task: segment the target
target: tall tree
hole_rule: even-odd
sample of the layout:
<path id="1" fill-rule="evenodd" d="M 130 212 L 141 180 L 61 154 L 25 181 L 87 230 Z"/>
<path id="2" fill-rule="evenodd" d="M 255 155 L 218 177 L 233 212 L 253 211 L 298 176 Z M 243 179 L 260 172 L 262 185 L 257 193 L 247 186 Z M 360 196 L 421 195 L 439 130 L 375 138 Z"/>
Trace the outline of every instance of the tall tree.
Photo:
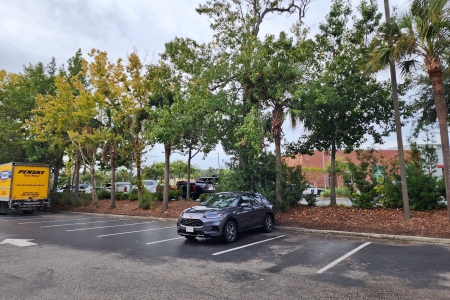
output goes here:
<path id="1" fill-rule="evenodd" d="M 102 158 L 109 161 L 111 169 L 111 185 L 115 187 L 115 173 L 117 165 L 117 155 L 123 145 L 126 144 L 126 134 L 129 123 L 129 112 L 132 106 L 127 95 L 127 78 L 124 67 L 120 58 L 114 63 L 109 61 L 108 57 L 106 52 L 93 49 L 89 54 L 94 60 L 89 64 L 90 78 L 90 83 L 95 90 L 96 96 L 101 99 L 100 103 L 102 130 L 104 135 L 104 139 L 102 147 Z M 110 208 L 115 208 L 115 189 L 111 188 L 111 199 Z M 131 146 L 126 150 L 131 150 Z"/>
<path id="2" fill-rule="evenodd" d="M 335 0 L 332 4 L 330 13 L 326 16 L 326 21 L 320 25 L 320 32 L 315 39 L 316 60 L 311 71 L 311 79 L 306 88 L 299 91 L 301 115 L 307 134 L 301 137 L 298 147 L 302 153 L 308 153 L 312 148 L 331 151 L 330 178 L 331 198 L 330 205 L 336 205 L 335 183 L 336 163 L 336 151 L 343 148 L 348 152 L 366 141 L 368 135 L 372 136 L 375 143 L 382 143 L 382 137 L 386 135 L 392 130 L 391 109 L 392 105 L 389 96 L 388 84 L 377 82 L 374 75 L 361 71 L 361 67 L 364 63 L 368 54 L 370 37 L 377 28 L 381 16 L 374 1 L 362 1 L 359 7 L 360 16 L 353 17 L 353 28 L 349 28 L 349 19 L 352 13 L 349 0 Z"/>
<path id="3" fill-rule="evenodd" d="M 255 117 L 261 118 L 263 108 L 260 104 L 255 80 L 262 70 L 255 68 L 255 55 L 260 44 L 258 35 L 259 35 L 262 22 L 274 14 L 282 14 L 291 15 L 297 13 L 300 20 L 304 15 L 310 0 L 271 1 L 267 0 L 239 0 L 233 1 L 217 0 L 208 2 L 197 9 L 198 13 L 207 15 L 211 21 L 211 27 L 214 31 L 214 39 L 212 43 L 216 50 L 215 57 L 215 77 L 212 81 L 212 90 L 220 89 L 218 96 L 223 98 L 221 108 L 228 116 L 223 120 L 222 133 L 222 143 L 227 153 L 235 156 L 236 162 L 235 166 L 241 170 L 244 177 L 242 181 L 248 183 L 247 189 L 252 189 L 252 184 L 255 175 L 252 171 L 252 165 L 254 161 L 265 147 L 264 140 L 258 130 L 263 130 L 258 128 L 250 128 L 254 125 L 261 124 L 264 120 L 256 120 Z M 276 124 L 275 131 L 279 129 Z"/>
<path id="4" fill-rule="evenodd" d="M 376 70 L 383 68 L 391 61 L 398 62 L 403 72 L 409 73 L 417 63 L 417 57 L 422 58 L 432 85 L 436 112 L 440 131 L 446 188 L 446 199 L 450 199 L 450 153 L 448 129 L 448 120 L 447 105 L 443 77 L 443 64 L 442 59 L 447 56 L 450 45 L 450 5 L 448 0 L 413 0 L 407 12 L 401 15 L 392 17 L 390 22 L 385 24 L 374 42 L 376 48 L 371 58 L 370 66 Z M 448 214 L 450 220 L 450 205 L 448 205 Z"/>
<path id="5" fill-rule="evenodd" d="M 170 158 L 172 151 L 174 145 L 178 145 L 182 134 L 173 126 L 174 122 L 173 106 L 176 105 L 176 99 L 180 97 L 180 83 L 181 79 L 174 72 L 173 68 L 162 61 L 155 65 L 149 65 L 147 74 L 149 82 L 150 92 L 151 92 L 146 109 L 149 115 L 150 122 L 147 128 L 146 136 L 151 144 L 160 143 L 164 145 L 165 163 L 163 200 L 162 209 L 164 212 L 168 207 L 168 199 L 170 183 Z"/>
<path id="6" fill-rule="evenodd" d="M 205 44 L 199 44 L 190 39 L 175 38 L 172 42 L 166 44 L 166 50 L 161 57 L 168 63 L 171 63 L 179 75 L 180 73 L 182 98 L 173 108 L 174 118 L 178 121 L 174 124 L 182 135 L 178 145 L 174 145 L 174 149 L 188 156 L 187 161 L 187 198 L 190 198 L 191 159 L 201 152 L 206 156 L 217 144 L 219 140 L 219 136 L 218 132 L 222 115 L 218 108 L 217 98 L 211 90 L 215 67 L 213 57 L 213 48 Z"/>

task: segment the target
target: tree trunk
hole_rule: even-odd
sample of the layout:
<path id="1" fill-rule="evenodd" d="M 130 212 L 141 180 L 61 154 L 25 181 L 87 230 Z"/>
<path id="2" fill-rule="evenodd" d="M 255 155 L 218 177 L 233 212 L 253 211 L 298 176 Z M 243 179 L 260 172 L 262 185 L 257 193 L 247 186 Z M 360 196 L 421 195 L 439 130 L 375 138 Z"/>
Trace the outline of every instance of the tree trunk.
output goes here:
<path id="1" fill-rule="evenodd" d="M 142 153 L 139 138 L 136 138 L 135 141 L 135 154 L 136 172 L 136 179 L 138 190 L 139 195 L 141 196 L 143 193 L 143 187 L 141 175 L 142 159 Z"/>
<path id="2" fill-rule="evenodd" d="M 54 164 L 53 177 L 52 192 L 55 194 L 58 188 L 58 183 L 59 177 L 63 162 L 64 152 L 65 151 L 61 151 L 61 153 L 59 157 L 55 159 Z"/>
<path id="3" fill-rule="evenodd" d="M 170 145 L 166 145 L 164 146 L 165 150 L 165 164 L 164 183 L 163 200 L 162 207 L 162 211 L 165 211 L 168 207 L 169 190 L 170 182 L 170 173 L 169 175 L 170 167 L 170 163 L 171 147 Z"/>
<path id="4" fill-rule="evenodd" d="M 75 156 L 75 160 L 74 177 L 73 181 L 74 189 L 74 197 L 73 199 L 75 203 L 78 199 L 79 189 L 79 172 L 81 164 L 81 154 L 78 149 L 77 151 L 76 149 Z"/>
<path id="5" fill-rule="evenodd" d="M 277 103 L 276 103 L 272 113 L 272 121 L 271 119 L 272 125 L 273 135 L 275 146 L 276 170 L 276 202 L 280 207 L 283 203 L 281 182 L 282 182 L 282 171 L 281 148 L 281 143 L 282 125 L 284 120 L 283 113 L 283 107 Z"/>
<path id="6" fill-rule="evenodd" d="M 439 58 L 435 56 L 430 56 L 425 58 L 425 64 L 432 84 L 436 110 L 440 131 L 444 169 L 446 196 L 448 211 L 449 222 L 450 220 L 450 150 L 449 146 L 448 123 L 447 105 L 442 74 L 442 67 Z"/>
<path id="7" fill-rule="evenodd" d="M 334 142 L 332 145 L 331 153 L 330 172 L 330 206 L 335 206 L 336 204 L 335 175 L 335 170 L 336 150 L 336 146 Z"/>
<path id="8" fill-rule="evenodd" d="M 115 187 L 116 163 L 116 159 L 117 159 L 115 150 L 112 150 L 110 156 L 111 176 L 111 191 L 110 195 L 111 199 L 110 208 L 111 209 L 115 208 Z"/>
<path id="9" fill-rule="evenodd" d="M 98 199 L 96 190 L 95 169 L 96 155 L 95 151 L 92 151 L 92 155 L 90 165 L 91 178 L 92 194 L 92 200 L 94 205 L 97 206 L 98 204 Z"/>
<path id="10" fill-rule="evenodd" d="M 186 199 L 190 200 L 190 170 L 191 162 L 192 156 L 191 158 L 192 153 L 190 148 L 189 150 L 188 157 L 187 174 L 187 184 Z"/>

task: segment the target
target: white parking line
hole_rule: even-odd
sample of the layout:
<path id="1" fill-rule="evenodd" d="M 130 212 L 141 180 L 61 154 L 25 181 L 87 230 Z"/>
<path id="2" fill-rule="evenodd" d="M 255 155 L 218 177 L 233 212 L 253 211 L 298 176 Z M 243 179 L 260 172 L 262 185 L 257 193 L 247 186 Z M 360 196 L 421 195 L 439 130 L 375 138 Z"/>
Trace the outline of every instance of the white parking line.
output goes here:
<path id="1" fill-rule="evenodd" d="M 368 242 L 358 247 L 344 255 L 326 266 L 319 270 L 318 273 L 320 274 L 331 268 L 348 257 L 365 247 L 370 244 L 372 243 L 370 242 Z"/>
<path id="2" fill-rule="evenodd" d="M 97 229 L 110 228 L 115 227 L 119 227 L 128 226 L 144 224 L 153 223 L 153 221 L 149 222 L 145 222 L 135 223 L 125 224 L 115 225 L 105 226 L 89 228 L 77 229 L 67 230 L 65 230 L 69 232 L 78 231 L 90 230 Z"/>
<path id="3" fill-rule="evenodd" d="M 10 216 L 8 217 L 3 217 L 0 221 L 8 221 L 15 220 L 17 221 L 21 219 L 19 219 L 15 216 Z M 26 216 L 28 217 L 24 217 L 28 220 L 34 220 L 47 219 L 51 219 L 51 217 L 34 217 Z"/>
<path id="4" fill-rule="evenodd" d="M 182 237 L 178 237 L 176 238 L 168 239 L 154 242 L 146 243 L 147 245 L 159 243 L 169 241 L 180 239 L 184 238 Z"/>
<path id="5" fill-rule="evenodd" d="M 280 236 L 273 238 L 257 242 L 243 246 L 238 247 L 223 251 L 212 254 L 213 255 L 218 255 L 229 252 L 237 250 L 251 246 L 262 243 L 276 239 L 284 237 L 286 235 L 281 235 L 283 236 Z"/>
<path id="6" fill-rule="evenodd" d="M 100 235 L 97 237 L 103 237 L 119 235 L 134 233 L 150 231 L 163 229 L 176 228 L 174 227 L 162 227 L 164 228 L 160 228 L 152 229 L 142 230 L 126 232 L 116 233 L 112 234 Z"/>
<path id="7" fill-rule="evenodd" d="M 48 223 L 64 221 L 74 221 L 90 219 L 96 219 L 94 218 L 75 218 L 73 219 L 64 219 L 48 221 L 31 222 L 27 222 L 19 223 L 17 224 L 29 224 L 44 223 Z"/>
<path id="8" fill-rule="evenodd" d="M 107 220 L 103 221 L 97 221 L 93 222 L 77 223 L 66 224 L 50 225 L 38 227 L 41 228 L 60 227 L 64 226 L 81 225 L 97 223 L 102 223 L 116 221 L 121 221 L 119 220 Z"/>

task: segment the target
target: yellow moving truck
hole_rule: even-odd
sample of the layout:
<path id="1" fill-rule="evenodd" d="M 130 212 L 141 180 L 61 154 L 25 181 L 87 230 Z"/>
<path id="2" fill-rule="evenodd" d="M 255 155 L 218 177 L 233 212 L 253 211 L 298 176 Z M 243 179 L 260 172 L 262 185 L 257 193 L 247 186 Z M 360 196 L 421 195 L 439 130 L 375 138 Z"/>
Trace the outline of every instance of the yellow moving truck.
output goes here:
<path id="1" fill-rule="evenodd" d="M 21 210 L 24 214 L 28 213 L 32 213 L 36 210 L 50 207 L 50 197 L 49 199 L 50 186 L 51 166 L 46 164 L 18 163 L 12 162 L 13 163 L 1 164 L 0 168 L 1 177 L 0 182 L 0 213 L 4 214 L 14 210 Z"/>

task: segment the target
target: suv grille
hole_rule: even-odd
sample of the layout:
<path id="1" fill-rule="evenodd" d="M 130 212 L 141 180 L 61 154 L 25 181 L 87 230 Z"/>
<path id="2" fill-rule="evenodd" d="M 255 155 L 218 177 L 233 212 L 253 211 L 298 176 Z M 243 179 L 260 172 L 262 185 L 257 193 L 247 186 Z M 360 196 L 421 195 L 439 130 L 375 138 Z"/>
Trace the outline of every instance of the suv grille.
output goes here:
<path id="1" fill-rule="evenodd" d="M 200 227 L 198 226 L 203 226 L 203 221 L 202 221 L 198 219 L 188 219 L 185 218 L 181 219 L 181 225 L 188 226 L 195 226 Z"/>

